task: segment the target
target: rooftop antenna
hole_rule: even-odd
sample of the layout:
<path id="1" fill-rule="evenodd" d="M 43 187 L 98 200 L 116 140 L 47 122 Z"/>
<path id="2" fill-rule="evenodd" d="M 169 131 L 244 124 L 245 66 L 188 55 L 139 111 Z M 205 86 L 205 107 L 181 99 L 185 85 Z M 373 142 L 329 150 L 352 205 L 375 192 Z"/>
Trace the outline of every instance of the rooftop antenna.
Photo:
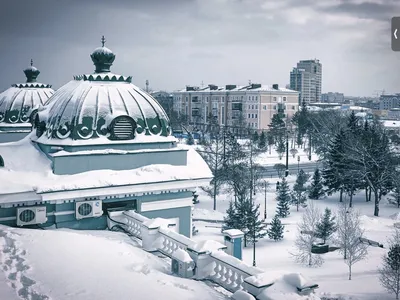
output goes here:
<path id="1" fill-rule="evenodd" d="M 104 35 L 103 35 L 101 40 L 102 46 L 103 48 L 104 46 L 106 41 Z"/>
<path id="2" fill-rule="evenodd" d="M 202 80 L 201 85 L 202 89 L 204 86 L 204 82 Z"/>
<path id="3" fill-rule="evenodd" d="M 252 83 L 250 79 L 249 80 L 249 85 L 253 84 Z"/>
<path id="4" fill-rule="evenodd" d="M 33 59 L 31 59 L 31 63 L 30 61 L 31 66 L 33 66 Z"/>
<path id="5" fill-rule="evenodd" d="M 149 80 L 146 80 L 146 91 L 148 94 L 149 90 Z"/>

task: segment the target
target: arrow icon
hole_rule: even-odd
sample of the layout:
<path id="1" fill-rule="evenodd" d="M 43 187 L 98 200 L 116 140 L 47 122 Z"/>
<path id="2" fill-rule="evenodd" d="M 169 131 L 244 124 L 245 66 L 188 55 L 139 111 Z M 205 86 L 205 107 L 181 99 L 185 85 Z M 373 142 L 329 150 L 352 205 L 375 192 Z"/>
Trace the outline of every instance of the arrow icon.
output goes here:
<path id="1" fill-rule="evenodd" d="M 396 40 L 397 38 L 397 27 L 394 32 L 394 36 Z"/>

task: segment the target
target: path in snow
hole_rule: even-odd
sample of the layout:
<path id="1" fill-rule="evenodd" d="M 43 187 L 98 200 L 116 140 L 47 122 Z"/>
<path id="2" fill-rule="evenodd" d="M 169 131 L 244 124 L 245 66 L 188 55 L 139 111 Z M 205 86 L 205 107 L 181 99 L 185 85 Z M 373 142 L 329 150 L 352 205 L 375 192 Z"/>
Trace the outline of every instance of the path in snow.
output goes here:
<path id="1" fill-rule="evenodd" d="M 1 258 L 2 268 L 6 276 L 6 277 L 13 289 L 15 289 L 19 297 L 25 300 L 46 300 L 51 299 L 47 296 L 36 292 L 33 288 L 36 282 L 30 278 L 26 276 L 25 272 L 30 268 L 26 263 L 24 258 L 26 251 L 17 248 L 15 240 L 8 235 L 10 234 L 0 229 L 0 235 L 4 240 L 4 245 Z"/>

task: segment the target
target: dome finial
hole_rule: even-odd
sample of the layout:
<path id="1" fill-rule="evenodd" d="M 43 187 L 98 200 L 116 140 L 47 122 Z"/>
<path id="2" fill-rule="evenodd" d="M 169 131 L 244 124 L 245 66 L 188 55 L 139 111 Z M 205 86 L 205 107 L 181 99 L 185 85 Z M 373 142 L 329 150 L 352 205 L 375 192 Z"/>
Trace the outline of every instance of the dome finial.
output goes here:
<path id="1" fill-rule="evenodd" d="M 103 35 L 101 40 L 102 46 L 103 47 L 96 48 L 91 55 L 91 58 L 96 68 L 95 71 L 97 73 L 105 73 L 110 72 L 110 68 L 115 59 L 115 55 L 111 50 L 104 46 L 104 45 L 106 41 L 104 35 Z"/>
<path id="2" fill-rule="evenodd" d="M 31 59 L 30 63 L 30 67 L 24 70 L 25 75 L 27 79 L 26 81 L 27 83 L 36 82 L 36 80 L 40 72 L 38 69 L 33 66 L 33 59 Z"/>

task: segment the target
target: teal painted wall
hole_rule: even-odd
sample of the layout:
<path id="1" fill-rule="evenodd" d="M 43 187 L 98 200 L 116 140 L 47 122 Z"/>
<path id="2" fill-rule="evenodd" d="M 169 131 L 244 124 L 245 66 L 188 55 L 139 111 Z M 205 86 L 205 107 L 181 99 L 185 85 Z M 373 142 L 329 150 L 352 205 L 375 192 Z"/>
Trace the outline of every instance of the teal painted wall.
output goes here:
<path id="1" fill-rule="evenodd" d="M 190 237 L 191 230 L 190 225 L 191 211 L 191 207 L 184 207 L 182 208 L 177 208 L 162 210 L 143 212 L 141 214 L 149 218 L 158 218 L 156 217 L 165 218 L 175 218 L 179 217 L 179 233 L 184 235 L 188 237 Z"/>
<path id="2" fill-rule="evenodd" d="M 187 165 L 187 150 L 181 150 L 179 151 L 171 151 L 134 153 L 122 154 L 115 154 L 99 155 L 95 154 L 87 155 L 83 155 L 52 157 L 53 161 L 53 172 L 58 175 L 75 174 L 88 171 L 95 170 L 109 169 L 114 170 L 126 170 L 138 168 L 149 165 L 156 164 Z"/>
<path id="3" fill-rule="evenodd" d="M 46 223 L 38 225 L 24 226 L 24 228 L 37 228 L 53 226 L 55 225 L 58 228 L 66 228 L 88 230 L 102 230 L 107 228 L 107 217 L 106 215 L 96 218 L 89 218 L 77 220 L 74 213 L 71 214 L 51 216 L 47 216 L 48 219 Z M 159 217 L 164 218 L 180 218 L 179 227 L 180 233 L 190 237 L 190 230 L 191 207 L 186 207 L 184 208 L 178 208 L 146 212 L 142 213 L 145 217 L 154 218 Z M 161 200 L 177 199 L 182 198 L 191 197 L 192 194 L 189 190 L 180 192 L 138 196 L 129 196 L 122 198 L 113 198 L 103 200 L 103 203 L 116 203 L 129 200 L 137 200 L 138 209 L 140 207 L 140 203 Z M 55 204 L 38 204 L 38 206 L 46 206 L 47 214 L 54 212 L 60 212 L 71 211 L 75 212 L 75 202 L 67 202 L 69 203 Z M 12 217 L 16 217 L 18 207 L 13 207 L 9 208 L 0 208 L 0 218 Z M 0 224 L 16 227 L 17 226 L 16 219 L 12 220 L 0 221 Z M 81 198 L 77 201 L 83 201 Z"/>
<path id="4" fill-rule="evenodd" d="M 93 150 L 103 150 L 107 149 L 126 150 L 126 151 L 131 150 L 154 149 L 168 149 L 176 147 L 176 143 L 171 142 L 157 143 L 129 143 L 129 141 L 125 144 L 121 143 L 115 144 L 88 145 L 72 146 L 61 146 L 65 151 L 69 152 L 73 152 Z M 55 151 L 51 151 L 52 145 L 39 144 L 41 149 L 47 153 L 51 153 Z M 57 147 L 57 145 L 53 145 Z"/>
<path id="5" fill-rule="evenodd" d="M 30 132 L 14 132 L 0 131 L 0 143 L 5 143 L 17 141 L 22 139 L 27 136 Z M 4 128 L 0 129 L 3 130 L 3 129 Z M 15 130 L 15 129 L 16 128 L 12 129 Z"/>

